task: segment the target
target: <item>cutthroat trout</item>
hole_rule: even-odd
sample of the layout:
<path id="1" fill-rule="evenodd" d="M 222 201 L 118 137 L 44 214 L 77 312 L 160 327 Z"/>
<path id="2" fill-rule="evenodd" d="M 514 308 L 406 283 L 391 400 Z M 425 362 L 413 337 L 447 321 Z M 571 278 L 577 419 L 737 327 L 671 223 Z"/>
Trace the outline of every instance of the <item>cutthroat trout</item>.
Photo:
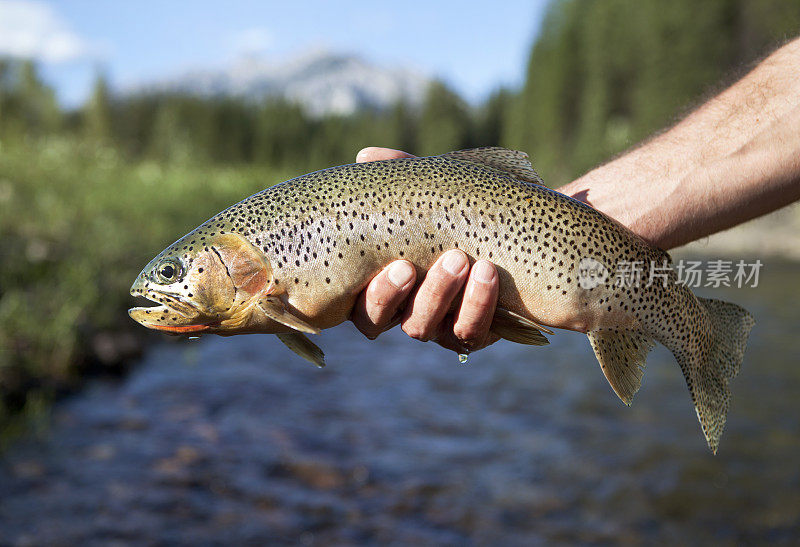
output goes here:
<path id="1" fill-rule="evenodd" d="M 667 253 L 650 245 L 613 220 L 589 206 L 545 187 L 524 153 L 495 147 L 451 152 L 440 156 L 345 165 L 307 174 L 266 189 L 226 209 L 165 249 L 141 271 L 130 291 L 159 305 L 130 309 L 129 316 L 146 327 L 174 334 L 218 334 L 273 333 L 301 356 L 322 367 L 324 353 L 305 336 L 347 321 L 358 294 L 392 260 L 404 258 L 414 264 L 420 279 L 443 251 L 460 248 L 473 260 L 484 258 L 496 264 L 500 283 L 498 306 L 492 325 L 492 332 L 510 341 L 534 345 L 547 344 L 548 327 L 586 332 L 606 379 L 622 401 L 629 405 L 641 382 L 646 355 L 657 340 L 671 350 L 683 371 L 707 444 L 715 453 L 725 424 L 730 396 L 728 383 L 739 371 L 753 317 L 738 305 L 697 297 L 678 281 Z M 623 264 L 644 266 L 640 279 L 618 280 L 612 274 Z"/>

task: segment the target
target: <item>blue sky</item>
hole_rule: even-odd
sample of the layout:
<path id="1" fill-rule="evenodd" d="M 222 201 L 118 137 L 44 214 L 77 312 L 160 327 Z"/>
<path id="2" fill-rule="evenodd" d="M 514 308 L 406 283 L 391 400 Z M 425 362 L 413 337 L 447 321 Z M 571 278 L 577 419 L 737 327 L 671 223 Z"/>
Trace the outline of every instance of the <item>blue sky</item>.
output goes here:
<path id="1" fill-rule="evenodd" d="M 175 75 L 186 70 L 224 66 L 247 52 L 275 60 L 323 47 L 337 52 L 355 52 L 378 64 L 407 66 L 445 79 L 469 100 L 478 101 L 500 85 L 518 85 L 522 80 L 530 46 L 545 10 L 546 0 L 496 2 L 446 1 L 373 2 L 267 1 L 229 0 L 225 2 L 196 1 L 56 1 L 0 0 L 0 52 L 33 55 L 41 60 L 45 76 L 56 88 L 62 103 L 77 105 L 86 95 L 97 67 L 103 67 L 113 86 L 120 88 Z"/>

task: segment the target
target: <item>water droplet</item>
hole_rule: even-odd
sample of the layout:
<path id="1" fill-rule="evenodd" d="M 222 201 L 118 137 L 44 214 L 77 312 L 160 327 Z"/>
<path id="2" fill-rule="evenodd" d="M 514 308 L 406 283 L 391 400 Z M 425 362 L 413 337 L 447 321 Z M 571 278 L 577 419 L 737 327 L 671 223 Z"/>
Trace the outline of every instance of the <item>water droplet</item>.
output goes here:
<path id="1" fill-rule="evenodd" d="M 466 364 L 468 360 L 469 357 L 468 354 L 463 354 L 463 353 L 458 355 L 458 359 L 460 364 Z"/>

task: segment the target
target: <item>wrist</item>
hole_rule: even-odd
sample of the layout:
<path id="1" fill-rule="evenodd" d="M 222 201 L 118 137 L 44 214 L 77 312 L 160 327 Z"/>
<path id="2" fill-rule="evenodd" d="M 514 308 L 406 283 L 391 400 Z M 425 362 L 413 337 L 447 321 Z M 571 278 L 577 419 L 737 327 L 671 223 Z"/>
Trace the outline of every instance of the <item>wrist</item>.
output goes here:
<path id="1" fill-rule="evenodd" d="M 643 168 L 648 162 L 640 157 L 635 162 L 615 161 L 598 168 L 555 190 L 587 204 L 615 220 L 652 245 L 666 249 L 673 245 L 675 227 L 668 220 L 671 215 L 670 210 L 676 207 L 675 193 L 679 190 L 680 181 L 676 181 Z"/>

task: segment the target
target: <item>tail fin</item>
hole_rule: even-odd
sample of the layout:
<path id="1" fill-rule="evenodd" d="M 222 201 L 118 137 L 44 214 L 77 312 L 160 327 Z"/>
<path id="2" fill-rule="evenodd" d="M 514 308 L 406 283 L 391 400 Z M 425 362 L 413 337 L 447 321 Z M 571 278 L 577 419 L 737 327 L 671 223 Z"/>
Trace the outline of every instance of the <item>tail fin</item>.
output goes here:
<path id="1" fill-rule="evenodd" d="M 749 333 L 755 322 L 754 318 L 745 310 L 737 305 L 722 301 L 697 297 L 699 302 L 710 320 L 711 332 L 706 335 L 698 334 L 699 347 L 695 346 L 689 350 L 684 349 L 673 351 L 682 369 L 688 385 L 702 429 L 710 449 L 716 454 L 720 438 L 724 430 L 730 397 L 729 380 L 736 376 L 740 369 Z"/>

